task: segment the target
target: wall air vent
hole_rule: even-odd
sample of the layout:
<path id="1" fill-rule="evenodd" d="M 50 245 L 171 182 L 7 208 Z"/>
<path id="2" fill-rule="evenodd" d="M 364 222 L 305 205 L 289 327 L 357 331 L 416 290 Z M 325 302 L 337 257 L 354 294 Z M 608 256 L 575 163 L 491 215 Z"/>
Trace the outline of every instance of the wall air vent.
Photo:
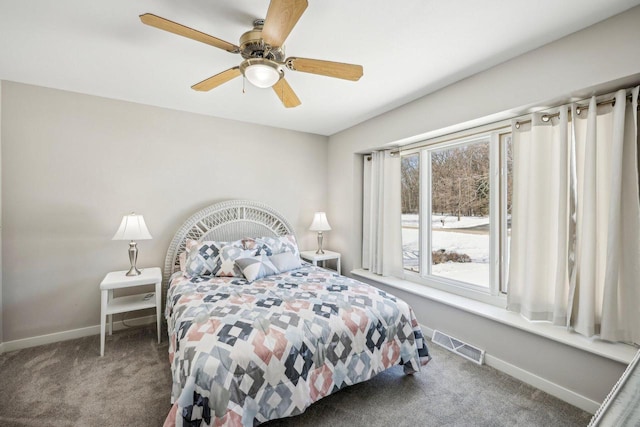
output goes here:
<path id="1" fill-rule="evenodd" d="M 471 345 L 463 342 L 453 337 L 434 329 L 432 340 L 432 342 L 441 346 L 467 359 L 480 365 L 483 365 L 485 351 Z"/>

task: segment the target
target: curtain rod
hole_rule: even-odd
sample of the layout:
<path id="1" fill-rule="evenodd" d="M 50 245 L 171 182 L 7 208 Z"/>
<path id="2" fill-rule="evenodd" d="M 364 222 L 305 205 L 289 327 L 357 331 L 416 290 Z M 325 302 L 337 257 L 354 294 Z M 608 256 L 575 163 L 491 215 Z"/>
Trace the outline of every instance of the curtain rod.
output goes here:
<path id="1" fill-rule="evenodd" d="M 392 149 L 390 152 L 390 156 L 393 157 L 400 155 L 400 149 Z M 366 158 L 367 161 L 371 161 L 372 160 L 372 156 L 369 154 L 367 154 L 365 158 Z M 383 150 L 381 151 L 385 151 L 387 150 Z"/>
<path id="2" fill-rule="evenodd" d="M 558 112 L 553 114 L 545 114 L 541 116 L 541 120 L 546 123 L 550 121 L 552 118 L 559 117 L 560 113 Z M 615 107 L 616 100 L 615 98 L 608 100 L 595 103 L 597 107 L 598 106 L 610 104 Z M 588 110 L 589 106 L 588 104 L 586 105 L 578 105 L 576 108 L 576 114 L 580 115 L 583 110 Z M 515 126 L 516 130 L 520 128 L 521 124 L 531 123 L 531 118 L 526 120 L 516 121 Z M 626 99 L 630 101 L 632 100 L 632 95 L 627 95 Z M 639 105 L 640 103 L 640 96 L 639 98 Z M 640 111 L 640 104 L 638 108 Z M 571 114 L 570 110 L 568 114 Z"/>

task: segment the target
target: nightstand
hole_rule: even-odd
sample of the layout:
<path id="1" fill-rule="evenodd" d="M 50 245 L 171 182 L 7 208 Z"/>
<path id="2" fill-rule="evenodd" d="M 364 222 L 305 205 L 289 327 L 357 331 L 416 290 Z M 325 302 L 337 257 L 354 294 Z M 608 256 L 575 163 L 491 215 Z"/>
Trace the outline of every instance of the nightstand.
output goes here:
<path id="1" fill-rule="evenodd" d="M 301 258 L 313 263 L 314 267 L 318 265 L 318 261 L 322 261 L 323 268 L 325 261 L 330 260 L 336 260 L 336 269 L 339 275 L 341 272 L 341 253 L 325 250 L 324 249 L 324 254 L 318 254 L 313 250 L 311 251 L 301 251 L 300 254 Z"/>
<path id="2" fill-rule="evenodd" d="M 104 356 L 106 319 L 109 315 L 109 335 L 112 335 L 113 321 L 113 314 L 145 309 L 150 308 L 156 308 L 158 343 L 161 341 L 161 323 L 160 319 L 161 307 L 161 289 L 162 275 L 159 267 L 143 268 L 139 276 L 126 276 L 127 271 L 118 271 L 108 273 L 100 284 L 101 296 L 101 338 L 100 355 Z M 148 285 L 155 284 L 155 292 L 113 298 L 113 290 Z"/>

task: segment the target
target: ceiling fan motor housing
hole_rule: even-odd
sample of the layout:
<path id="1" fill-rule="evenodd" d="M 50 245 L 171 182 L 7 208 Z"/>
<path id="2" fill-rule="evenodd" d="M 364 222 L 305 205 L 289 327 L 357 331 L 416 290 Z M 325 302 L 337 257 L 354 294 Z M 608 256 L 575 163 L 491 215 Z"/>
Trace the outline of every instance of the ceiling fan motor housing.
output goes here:
<path id="1" fill-rule="evenodd" d="M 254 20 L 254 28 L 251 30 L 244 33 L 240 38 L 239 43 L 241 56 L 245 59 L 263 58 L 280 63 L 284 62 L 285 56 L 284 50 L 280 47 L 273 47 L 265 43 L 262 37 L 262 31 L 264 20 L 260 19 Z"/>

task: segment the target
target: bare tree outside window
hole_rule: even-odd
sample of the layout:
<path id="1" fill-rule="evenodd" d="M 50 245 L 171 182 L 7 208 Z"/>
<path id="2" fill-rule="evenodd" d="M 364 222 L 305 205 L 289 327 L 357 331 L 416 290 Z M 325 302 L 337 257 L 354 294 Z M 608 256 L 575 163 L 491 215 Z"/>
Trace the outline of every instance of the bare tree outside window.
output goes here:
<path id="1" fill-rule="evenodd" d="M 489 169 L 490 165 L 489 150 L 489 143 L 485 142 L 432 152 L 432 213 L 444 216 L 455 216 L 459 222 L 462 216 L 488 216 L 489 210 Z"/>
<path id="2" fill-rule="evenodd" d="M 419 214 L 419 189 L 420 191 L 419 182 L 420 177 L 419 164 L 419 155 L 417 154 L 407 156 L 403 156 L 401 162 L 401 168 L 402 214 Z"/>
<path id="3" fill-rule="evenodd" d="M 490 241 L 489 237 L 490 227 L 490 140 L 480 140 L 470 143 L 431 151 L 431 198 L 432 204 L 431 221 L 431 271 L 433 275 L 488 287 L 489 283 Z"/>
<path id="4" fill-rule="evenodd" d="M 416 272 L 420 272 L 419 231 L 420 224 L 419 219 L 420 191 L 420 155 L 417 153 L 411 155 L 403 156 L 401 160 L 401 189 L 402 219 L 403 259 L 403 267 L 407 270 Z"/>

